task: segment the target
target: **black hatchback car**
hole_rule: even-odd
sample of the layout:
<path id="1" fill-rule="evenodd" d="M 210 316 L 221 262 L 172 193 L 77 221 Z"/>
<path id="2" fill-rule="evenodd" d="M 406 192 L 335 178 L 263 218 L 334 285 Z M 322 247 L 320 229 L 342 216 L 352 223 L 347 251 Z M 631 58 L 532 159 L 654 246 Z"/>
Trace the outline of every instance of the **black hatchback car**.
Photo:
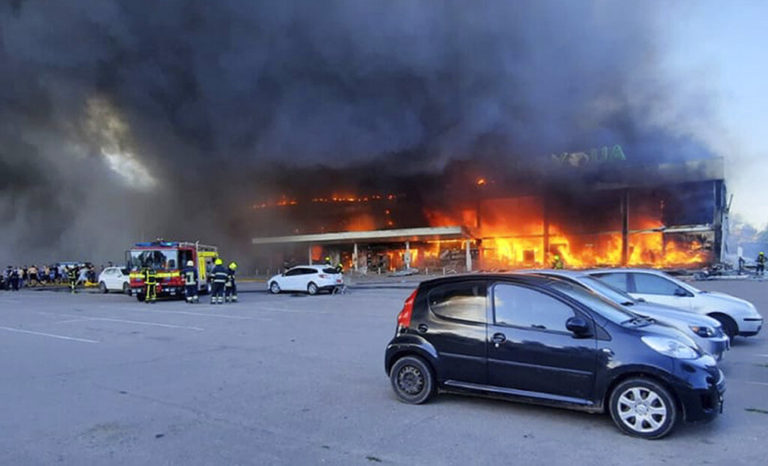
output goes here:
<path id="1" fill-rule="evenodd" d="M 424 281 L 407 299 L 397 318 L 396 334 L 386 348 L 385 368 L 395 392 L 401 401 L 416 404 L 424 403 L 440 390 L 466 392 L 507 397 L 520 401 L 577 409 L 589 412 L 608 412 L 620 430 L 631 435 L 651 439 L 660 438 L 671 432 L 678 420 L 697 421 L 712 419 L 721 411 L 725 386 L 724 377 L 712 357 L 703 353 L 692 340 L 675 329 L 636 315 L 586 290 L 557 279 L 509 274 L 475 274 Z"/>

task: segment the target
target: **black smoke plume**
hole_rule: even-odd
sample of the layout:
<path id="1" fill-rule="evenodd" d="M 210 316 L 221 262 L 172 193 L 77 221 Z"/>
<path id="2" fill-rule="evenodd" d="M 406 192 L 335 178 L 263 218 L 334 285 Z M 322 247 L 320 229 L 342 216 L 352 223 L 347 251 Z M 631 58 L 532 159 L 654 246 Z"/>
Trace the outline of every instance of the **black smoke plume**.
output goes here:
<path id="1" fill-rule="evenodd" d="M 657 2 L 553 1 L 432 1 L 86 0 L 65 1 L 15 0 L 0 5 L 0 263 L 27 263 L 73 259 L 118 260 L 130 242 L 161 237 L 219 242 L 229 254 L 247 255 L 251 230 L 249 208 L 255 199 L 275 197 L 287 187 L 326 186 L 354 189 L 401 177 L 433 179 L 458 160 L 493 160 L 500 166 L 541 176 L 552 154 L 620 143 L 628 157 L 639 163 L 707 155 L 694 138 L 667 124 L 677 108 L 699 107 L 683 100 L 685 93 L 670 84 L 661 65 L 665 35 L 656 22 L 666 6 Z M 333 177 L 334 168 L 367 176 Z"/>

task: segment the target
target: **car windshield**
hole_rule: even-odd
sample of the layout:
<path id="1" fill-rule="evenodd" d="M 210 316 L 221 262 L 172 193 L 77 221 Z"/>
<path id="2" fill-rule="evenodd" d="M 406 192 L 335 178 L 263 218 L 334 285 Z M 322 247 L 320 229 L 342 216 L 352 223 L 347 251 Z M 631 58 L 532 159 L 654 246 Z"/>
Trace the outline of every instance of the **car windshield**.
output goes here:
<path id="1" fill-rule="evenodd" d="M 559 281 L 550 285 L 555 289 L 586 305 L 588 307 L 614 323 L 620 324 L 638 319 L 638 315 L 635 314 L 583 287 L 568 283 Z"/>
<path id="2" fill-rule="evenodd" d="M 130 261 L 129 266 L 131 270 L 140 270 L 146 267 L 151 267 L 157 270 L 162 270 L 175 269 L 178 257 L 178 250 L 172 249 L 165 249 L 161 250 L 130 250 Z"/>
<path id="3" fill-rule="evenodd" d="M 590 289 L 595 291 L 604 297 L 618 304 L 627 305 L 634 305 L 637 301 L 632 296 L 598 279 L 591 277 L 579 277 L 579 281 Z"/>

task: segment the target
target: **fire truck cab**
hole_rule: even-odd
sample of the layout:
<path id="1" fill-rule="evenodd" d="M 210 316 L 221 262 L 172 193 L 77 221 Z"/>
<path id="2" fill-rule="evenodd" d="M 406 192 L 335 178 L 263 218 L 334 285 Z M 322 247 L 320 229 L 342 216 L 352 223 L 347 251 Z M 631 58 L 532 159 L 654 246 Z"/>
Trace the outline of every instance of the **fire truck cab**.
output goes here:
<path id="1" fill-rule="evenodd" d="M 157 275 L 157 296 L 177 296 L 182 297 L 184 293 L 184 282 L 181 271 L 191 259 L 198 272 L 198 291 L 203 294 L 208 293 L 207 275 L 218 255 L 217 247 L 189 242 L 159 241 L 137 243 L 130 250 L 126 251 L 127 268 L 130 272 L 130 288 L 139 301 L 144 301 L 146 290 L 144 281 L 143 270 L 148 267 L 154 268 Z"/>

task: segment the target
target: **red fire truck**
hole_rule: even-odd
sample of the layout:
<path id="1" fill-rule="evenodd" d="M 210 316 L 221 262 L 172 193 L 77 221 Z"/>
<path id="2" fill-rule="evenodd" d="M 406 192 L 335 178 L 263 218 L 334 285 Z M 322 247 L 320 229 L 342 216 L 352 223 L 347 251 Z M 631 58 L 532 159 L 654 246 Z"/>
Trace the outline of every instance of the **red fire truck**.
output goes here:
<path id="1" fill-rule="evenodd" d="M 198 272 L 198 284 L 199 292 L 203 294 L 208 293 L 207 272 L 213 267 L 213 263 L 218 256 L 217 246 L 202 245 L 198 242 L 159 241 L 136 243 L 126 254 L 127 267 L 130 272 L 130 283 L 132 294 L 136 294 L 138 301 L 144 301 L 146 290 L 143 274 L 144 269 L 150 267 L 155 269 L 157 276 L 157 296 L 184 296 L 184 281 L 181 275 L 181 269 L 185 268 L 188 261 L 192 261 Z"/>

